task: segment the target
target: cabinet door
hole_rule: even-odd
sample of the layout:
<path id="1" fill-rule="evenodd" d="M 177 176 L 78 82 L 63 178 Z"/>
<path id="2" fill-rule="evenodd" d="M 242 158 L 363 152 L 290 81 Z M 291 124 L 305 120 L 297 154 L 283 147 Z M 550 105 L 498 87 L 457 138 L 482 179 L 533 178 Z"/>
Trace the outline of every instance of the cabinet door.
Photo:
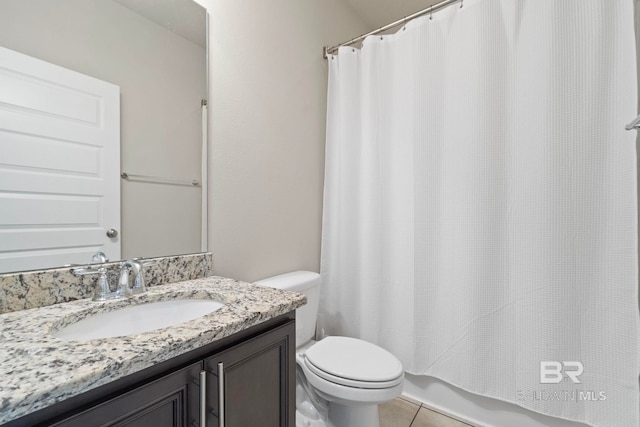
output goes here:
<path id="1" fill-rule="evenodd" d="M 199 387 L 198 382 L 202 364 L 197 363 L 186 368 L 180 370 L 100 404 L 93 406 L 89 409 L 55 424 L 55 426 L 74 427 L 101 426 L 154 427 L 184 427 L 199 424 Z"/>
<path id="2" fill-rule="evenodd" d="M 292 321 L 278 328 L 237 345 L 205 360 L 205 369 L 207 373 L 207 427 L 283 427 L 295 425 L 295 322 Z"/>

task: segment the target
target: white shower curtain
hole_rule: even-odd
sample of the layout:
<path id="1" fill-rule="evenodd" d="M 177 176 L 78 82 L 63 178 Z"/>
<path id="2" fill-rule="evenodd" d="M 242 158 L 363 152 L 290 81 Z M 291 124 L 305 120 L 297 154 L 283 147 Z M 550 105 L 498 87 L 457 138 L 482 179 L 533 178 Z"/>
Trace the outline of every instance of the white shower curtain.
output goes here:
<path id="1" fill-rule="evenodd" d="M 360 337 L 387 348 L 401 359 L 407 372 L 433 376 L 472 392 L 511 402 L 535 411 L 599 426 L 639 426 L 639 339 L 635 132 L 626 132 L 623 126 L 637 115 L 637 90 L 632 0 L 465 0 L 462 9 L 458 4 L 411 22 L 394 35 L 369 37 L 362 49 L 342 48 L 330 58 L 326 171 L 321 272 L 324 280 L 319 327 L 325 333 Z M 565 362 L 561 383 L 541 382 L 541 362 L 550 362 L 544 381 L 559 379 L 554 367 Z"/>

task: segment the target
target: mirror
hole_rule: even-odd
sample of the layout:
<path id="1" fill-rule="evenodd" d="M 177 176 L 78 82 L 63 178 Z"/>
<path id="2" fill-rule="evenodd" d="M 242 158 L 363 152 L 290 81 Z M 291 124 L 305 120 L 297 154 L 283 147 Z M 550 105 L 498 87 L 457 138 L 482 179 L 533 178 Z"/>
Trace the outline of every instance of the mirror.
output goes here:
<path id="1" fill-rule="evenodd" d="M 191 0 L 1 0 L 0 5 L 0 46 L 120 87 L 120 161 L 118 167 L 120 194 L 120 228 L 112 240 L 120 244 L 120 257 L 107 254 L 111 260 L 172 255 L 206 251 L 206 187 L 206 170 L 201 170 L 206 149 L 207 46 L 207 14 L 205 9 Z M 0 247 L 0 273 L 56 267 L 68 263 L 88 264 L 96 245 L 65 255 L 64 262 L 59 253 L 65 246 L 65 237 L 51 247 L 23 248 L 25 254 L 39 253 L 38 265 L 16 261 L 2 263 L 3 251 Z M 61 237 L 77 232 L 78 225 L 71 219 L 60 218 L 50 223 L 33 221 L 32 228 L 56 228 Z M 7 164 L 2 160 L 4 147 L 0 132 L 0 168 L 11 169 L 14 174 L 28 168 Z M 0 222 L 0 233 L 16 233 L 22 225 L 8 224 Z M 0 212 L 7 199 L 1 195 L 12 193 L 0 181 Z M 95 224 L 109 230 L 109 224 L 99 224 L 100 217 Z M 0 78 L 4 66 L 0 62 Z"/>

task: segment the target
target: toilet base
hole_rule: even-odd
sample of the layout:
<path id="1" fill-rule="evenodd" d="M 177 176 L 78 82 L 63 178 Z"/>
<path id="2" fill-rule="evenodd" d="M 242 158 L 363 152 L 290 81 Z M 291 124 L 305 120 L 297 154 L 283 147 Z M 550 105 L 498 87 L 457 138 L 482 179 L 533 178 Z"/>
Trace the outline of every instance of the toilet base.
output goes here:
<path id="1" fill-rule="evenodd" d="M 332 402 L 329 403 L 329 419 L 330 425 L 337 427 L 379 427 L 379 419 L 378 406 L 377 404 L 369 405 L 347 406 Z"/>

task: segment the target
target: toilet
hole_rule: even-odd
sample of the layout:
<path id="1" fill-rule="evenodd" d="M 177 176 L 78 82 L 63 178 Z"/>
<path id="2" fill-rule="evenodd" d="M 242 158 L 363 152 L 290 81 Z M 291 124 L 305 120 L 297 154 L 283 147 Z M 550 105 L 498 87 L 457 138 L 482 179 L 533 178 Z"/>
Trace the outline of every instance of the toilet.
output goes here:
<path id="1" fill-rule="evenodd" d="M 394 399 L 402 393 L 404 374 L 401 362 L 389 352 L 371 343 L 350 337 L 330 336 L 318 341 L 313 340 L 315 332 L 319 301 L 321 279 L 319 274 L 306 271 L 296 271 L 254 282 L 259 285 L 301 293 L 307 297 L 307 304 L 296 310 L 296 427 L 379 427 L 378 404 Z"/>

